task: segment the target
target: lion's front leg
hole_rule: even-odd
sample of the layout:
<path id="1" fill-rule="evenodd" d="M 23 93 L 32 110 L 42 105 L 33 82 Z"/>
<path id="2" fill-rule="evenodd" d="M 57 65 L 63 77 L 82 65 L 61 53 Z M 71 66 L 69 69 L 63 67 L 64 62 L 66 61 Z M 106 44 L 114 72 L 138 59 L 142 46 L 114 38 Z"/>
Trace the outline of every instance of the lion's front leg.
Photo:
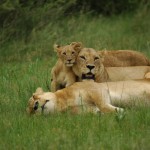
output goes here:
<path id="1" fill-rule="evenodd" d="M 52 79 L 51 82 L 51 92 L 53 92 L 57 91 L 57 82 L 56 81 Z"/>
<path id="2" fill-rule="evenodd" d="M 108 104 L 103 105 L 100 109 L 100 111 L 105 113 L 114 112 L 123 112 L 125 110 L 123 108 L 112 106 L 114 105 Z"/>
<path id="3" fill-rule="evenodd" d="M 123 112 L 124 110 L 124 109 L 117 107 L 116 107 L 112 105 L 111 106 L 111 101 L 109 93 L 110 92 L 106 89 L 101 89 L 101 91 L 100 91 L 92 97 L 95 99 L 95 105 L 99 108 L 101 112 L 106 113 L 108 113 L 111 112 L 109 113 L 114 112 Z"/>
<path id="4" fill-rule="evenodd" d="M 51 82 L 50 86 L 51 88 L 51 92 L 53 92 L 57 91 L 57 76 L 55 67 L 53 67 L 51 71 Z"/>
<path id="5" fill-rule="evenodd" d="M 74 73 L 68 73 L 66 77 L 66 87 L 67 87 L 71 85 L 76 82 L 76 75 L 75 77 Z"/>

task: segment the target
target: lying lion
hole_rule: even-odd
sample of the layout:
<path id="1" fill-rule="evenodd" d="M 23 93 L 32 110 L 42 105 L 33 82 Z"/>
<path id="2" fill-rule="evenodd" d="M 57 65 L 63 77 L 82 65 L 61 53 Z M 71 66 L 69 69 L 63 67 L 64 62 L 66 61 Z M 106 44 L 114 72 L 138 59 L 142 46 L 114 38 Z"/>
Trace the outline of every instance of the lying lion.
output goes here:
<path id="1" fill-rule="evenodd" d="M 53 93 L 51 92 L 45 92 L 40 88 L 37 89 L 37 90 L 29 100 L 28 105 L 27 112 L 30 114 L 36 114 L 41 113 L 45 114 L 59 112 L 64 112 L 70 109 L 72 113 L 76 113 L 85 112 L 90 109 L 95 111 L 95 110 L 99 111 L 99 110 L 104 113 L 112 112 L 116 112 L 123 111 L 123 109 L 119 107 L 114 106 L 116 105 L 123 106 L 129 105 L 130 107 L 132 106 L 139 105 L 143 104 L 147 106 L 150 106 L 150 79 L 146 79 L 142 80 L 120 81 L 116 82 L 98 83 L 91 81 L 77 82 L 70 86 L 61 90 L 59 90 Z"/>
<path id="2" fill-rule="evenodd" d="M 92 79 L 96 81 L 97 82 L 115 81 L 124 80 L 137 79 L 141 79 L 145 78 L 145 74 L 148 72 L 150 72 L 150 66 L 139 66 L 121 67 L 104 67 L 103 62 L 104 60 L 98 52 L 91 48 L 84 48 L 79 52 L 76 63 L 73 67 L 73 70 L 76 75 L 79 79 L 79 81 L 81 81 L 85 79 Z"/>
<path id="3" fill-rule="evenodd" d="M 55 65 L 52 69 L 51 74 L 51 91 L 54 92 L 57 90 L 70 85 L 74 83 L 76 81 L 76 77 L 72 70 L 72 66 L 75 64 L 77 56 L 79 52 L 82 48 L 82 43 L 77 42 L 73 42 L 69 45 L 63 46 L 54 45 L 54 48 L 58 55 L 58 59 Z"/>
<path id="4" fill-rule="evenodd" d="M 98 51 L 98 53 L 104 57 L 104 59 L 103 63 L 105 67 L 117 67 L 134 66 L 150 66 L 150 60 L 143 54 L 139 52 L 131 50 L 123 50 L 109 51 L 106 50 L 102 51 Z"/>

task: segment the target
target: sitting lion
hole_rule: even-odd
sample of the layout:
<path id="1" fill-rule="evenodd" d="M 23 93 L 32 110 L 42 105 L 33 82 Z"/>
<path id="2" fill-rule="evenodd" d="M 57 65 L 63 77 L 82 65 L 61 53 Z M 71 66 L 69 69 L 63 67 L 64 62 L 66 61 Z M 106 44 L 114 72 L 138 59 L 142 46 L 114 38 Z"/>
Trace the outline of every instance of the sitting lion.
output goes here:
<path id="1" fill-rule="evenodd" d="M 69 45 L 63 46 L 54 45 L 54 48 L 57 53 L 59 58 L 58 59 L 55 65 L 52 69 L 51 74 L 51 91 L 54 92 L 57 90 L 70 85 L 74 83 L 76 81 L 76 77 L 72 70 L 72 66 L 75 64 L 76 60 L 76 58 L 79 52 L 82 48 L 82 43 L 77 42 L 73 42 Z"/>
<path id="2" fill-rule="evenodd" d="M 70 109 L 72 113 L 78 113 L 83 112 L 89 110 L 89 108 L 94 110 L 100 111 L 104 113 L 113 112 L 119 112 L 124 110 L 120 107 L 116 107 L 117 105 L 122 106 L 133 106 L 143 104 L 146 106 L 150 106 L 150 80 L 146 79 L 142 79 L 144 80 L 135 80 L 125 81 L 97 83 L 92 81 L 77 82 L 72 85 L 61 90 L 59 90 L 53 93 L 51 92 L 45 92 L 40 88 L 37 89 L 37 90 L 29 100 L 28 104 L 27 111 L 30 114 L 36 114 L 41 113 L 45 114 L 59 112 L 64 112 Z"/>
<path id="3" fill-rule="evenodd" d="M 121 67 L 104 67 L 103 63 L 104 59 L 98 52 L 91 48 L 84 48 L 79 52 L 76 63 L 73 67 L 73 70 L 76 75 L 79 79 L 79 81 L 81 81 L 85 79 L 92 79 L 96 81 L 97 82 L 116 81 L 122 80 L 137 79 L 142 79 L 144 78 L 146 73 L 149 72 L 150 72 L 150 66 L 139 66 Z"/>
<path id="4" fill-rule="evenodd" d="M 123 50 L 109 51 L 106 50 L 102 51 L 98 51 L 98 53 L 104 57 L 104 59 L 103 63 L 105 67 L 117 67 L 134 66 L 150 66 L 150 60 L 143 54 L 139 52 L 131 50 Z"/>

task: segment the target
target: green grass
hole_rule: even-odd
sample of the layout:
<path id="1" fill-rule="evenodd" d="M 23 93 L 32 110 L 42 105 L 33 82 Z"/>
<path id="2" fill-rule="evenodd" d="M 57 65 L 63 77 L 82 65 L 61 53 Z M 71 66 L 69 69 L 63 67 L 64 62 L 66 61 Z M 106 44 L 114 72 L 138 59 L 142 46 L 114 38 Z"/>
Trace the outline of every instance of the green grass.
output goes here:
<path id="1" fill-rule="evenodd" d="M 52 45 L 55 43 L 65 44 L 74 41 L 82 41 L 86 47 L 92 47 L 98 50 L 101 49 L 132 49 L 140 51 L 150 57 L 150 29 L 146 26 L 149 24 L 149 20 L 142 16 L 142 19 L 135 15 L 135 16 L 130 15 L 107 18 L 101 17 L 90 17 L 84 16 L 67 18 L 63 21 L 60 21 L 49 23 L 49 25 L 42 29 L 37 31 L 33 31 L 32 34 L 27 41 L 20 40 L 16 41 L 11 41 L 1 45 L 0 54 L 0 59 L 1 63 L 0 68 L 0 150 L 9 149 L 72 149 L 84 149 L 93 150 L 97 149 L 124 150 L 132 149 L 137 150 L 145 150 L 150 149 L 150 109 L 142 107 L 138 108 L 126 109 L 125 118 L 118 120 L 115 114 L 96 115 L 88 114 L 81 115 L 59 114 L 47 116 L 33 116 L 31 117 L 26 114 L 26 108 L 28 100 L 37 87 L 41 87 L 46 91 L 48 91 L 50 83 L 50 72 L 52 67 L 56 61 L 56 55 L 53 51 Z"/>
<path id="2" fill-rule="evenodd" d="M 101 16 L 98 17 L 94 17 L 83 15 L 76 17 L 65 18 L 64 20 L 59 20 L 51 22 L 40 30 L 34 29 L 28 39 L 24 40 L 15 40 L 8 43 L 3 43 L 0 50 L 1 53 L 0 58 L 1 62 L 8 61 L 6 62 L 19 61 L 27 61 L 34 60 L 38 57 L 39 58 L 45 59 L 47 58 L 50 62 L 50 56 L 55 55 L 53 51 L 53 43 L 62 44 L 67 44 L 73 41 L 80 41 L 87 47 L 92 47 L 98 50 L 106 49 L 110 50 L 114 49 L 131 49 L 141 51 L 146 54 L 150 56 L 150 27 L 149 29 L 150 23 L 150 16 L 142 13 L 139 15 L 129 15 L 115 16 L 110 18 L 106 18 Z"/>

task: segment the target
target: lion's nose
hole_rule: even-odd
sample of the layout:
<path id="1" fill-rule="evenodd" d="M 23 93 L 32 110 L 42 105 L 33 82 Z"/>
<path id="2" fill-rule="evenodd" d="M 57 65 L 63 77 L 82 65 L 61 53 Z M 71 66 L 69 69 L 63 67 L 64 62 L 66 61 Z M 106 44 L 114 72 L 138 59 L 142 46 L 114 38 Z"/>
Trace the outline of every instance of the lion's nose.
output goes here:
<path id="1" fill-rule="evenodd" d="M 70 63 L 72 59 L 68 59 L 68 60 Z"/>
<path id="2" fill-rule="evenodd" d="M 95 66 L 91 65 L 87 65 L 87 69 L 88 67 L 91 71 Z"/>

